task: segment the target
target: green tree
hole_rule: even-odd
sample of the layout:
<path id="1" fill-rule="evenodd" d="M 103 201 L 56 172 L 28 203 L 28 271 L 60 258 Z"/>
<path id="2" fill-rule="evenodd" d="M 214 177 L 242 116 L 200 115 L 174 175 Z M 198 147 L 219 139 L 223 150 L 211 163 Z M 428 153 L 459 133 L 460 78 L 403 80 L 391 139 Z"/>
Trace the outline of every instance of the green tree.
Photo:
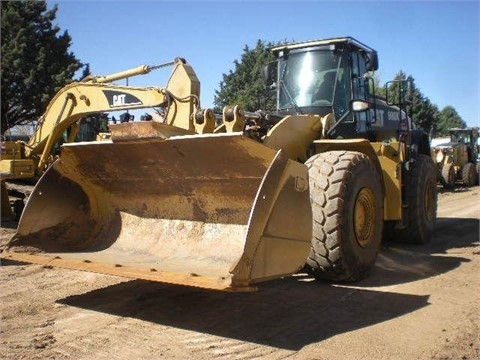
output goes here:
<path id="1" fill-rule="evenodd" d="M 386 97 L 386 88 L 388 88 L 388 95 L 389 101 L 398 104 L 398 96 L 401 84 L 403 83 L 404 87 L 405 100 L 410 101 L 409 115 L 412 117 L 416 125 L 421 128 L 437 137 L 448 135 L 448 129 L 456 127 L 462 128 L 466 128 L 466 123 L 459 115 L 453 106 L 447 106 L 440 111 L 437 105 L 431 102 L 429 98 L 423 94 L 416 86 L 413 76 L 407 76 L 404 72 L 400 70 L 395 77 L 395 81 L 390 83 L 388 87 L 379 88 L 380 80 L 376 74 L 374 76 L 374 81 L 376 88 L 376 92 L 377 96 Z M 406 86 L 406 80 L 410 80 L 410 87 Z"/>
<path id="2" fill-rule="evenodd" d="M 423 129 L 428 133 L 434 127 L 438 114 L 438 107 L 431 103 L 430 99 L 423 94 L 417 87 L 415 83 L 415 79 L 411 75 L 407 76 L 401 69 L 396 75 L 393 81 L 387 85 L 387 91 L 386 95 L 390 103 L 397 105 L 401 104 L 406 106 L 406 112 L 413 120 L 416 126 Z"/>
<path id="3" fill-rule="evenodd" d="M 266 64 L 275 60 L 274 56 L 267 50 L 275 44 L 258 40 L 255 48 L 250 49 L 247 44 L 244 48 L 240 61 L 234 60 L 235 70 L 230 70 L 228 74 L 223 74 L 223 79 L 220 84 L 220 90 L 215 90 L 214 103 L 216 112 L 220 112 L 223 107 L 227 105 L 240 105 L 245 111 L 255 111 L 259 109 L 272 110 L 275 106 L 275 99 L 272 97 L 267 97 L 263 80 L 263 69 Z"/>
<path id="4" fill-rule="evenodd" d="M 82 67 L 82 63 L 69 50 L 71 39 L 67 31 L 60 33 L 60 29 L 52 24 L 56 17 L 57 4 L 49 11 L 45 1 L 29 1 L 1 1 L 1 8 L 1 99 L 1 133 L 14 125 L 35 122 L 45 110 L 52 97 L 65 85 L 72 79 L 76 71 Z"/>
<path id="5" fill-rule="evenodd" d="M 373 73 L 372 79 L 373 80 L 369 82 L 369 89 L 371 94 L 375 94 L 375 96 L 384 99 L 386 98 L 386 91 L 385 87 L 381 84 L 381 79 L 378 73 Z"/>
<path id="6" fill-rule="evenodd" d="M 80 80 L 83 80 L 90 76 L 91 76 L 90 66 L 89 63 L 85 63 L 82 71 L 82 75 L 80 76 Z"/>
<path id="7" fill-rule="evenodd" d="M 431 130 L 435 128 L 435 125 L 437 121 L 439 111 L 437 105 L 433 104 L 428 97 L 422 95 L 424 98 L 419 99 L 417 103 L 414 103 L 414 121 L 417 126 L 421 128 L 430 133 Z"/>
<path id="8" fill-rule="evenodd" d="M 438 121 L 435 128 L 435 135 L 436 137 L 448 135 L 448 129 L 453 128 L 466 128 L 466 122 L 461 118 L 453 106 L 445 106 L 439 113 L 438 117 Z"/>

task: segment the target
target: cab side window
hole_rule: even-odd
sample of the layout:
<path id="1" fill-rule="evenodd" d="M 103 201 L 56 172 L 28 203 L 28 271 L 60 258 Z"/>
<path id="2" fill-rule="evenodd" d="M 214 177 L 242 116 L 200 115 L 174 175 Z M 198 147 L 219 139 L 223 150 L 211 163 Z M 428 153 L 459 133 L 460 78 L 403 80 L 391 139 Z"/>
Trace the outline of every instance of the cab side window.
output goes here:
<path id="1" fill-rule="evenodd" d="M 369 85 L 368 80 L 364 78 L 366 71 L 366 60 L 362 53 L 355 52 L 351 54 L 352 72 L 352 87 L 353 99 L 369 101 L 370 96 L 369 91 Z M 355 114 L 355 118 L 357 123 L 357 132 L 366 132 L 370 126 L 372 120 L 371 117 L 371 113 L 367 111 Z"/>
<path id="2" fill-rule="evenodd" d="M 344 54 L 340 60 L 341 62 L 338 70 L 335 87 L 334 102 L 333 104 L 335 116 L 337 120 L 343 116 L 344 114 L 348 112 L 351 91 L 349 78 L 348 61 L 348 55 Z"/>
<path id="3" fill-rule="evenodd" d="M 368 80 L 364 79 L 364 75 L 366 72 L 366 61 L 362 54 L 356 52 L 352 54 L 352 78 L 354 86 L 353 87 L 353 94 L 355 99 L 368 100 L 369 91 L 368 84 Z"/>

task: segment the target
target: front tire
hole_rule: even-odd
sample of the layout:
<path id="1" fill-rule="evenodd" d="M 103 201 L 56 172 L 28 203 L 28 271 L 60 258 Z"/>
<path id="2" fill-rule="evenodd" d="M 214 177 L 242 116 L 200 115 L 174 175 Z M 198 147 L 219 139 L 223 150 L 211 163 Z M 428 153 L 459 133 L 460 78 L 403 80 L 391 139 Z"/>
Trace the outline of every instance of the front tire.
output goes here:
<path id="1" fill-rule="evenodd" d="M 444 188 L 447 189 L 452 189 L 454 186 L 456 178 L 456 174 L 454 166 L 452 163 L 447 163 L 442 167 L 441 178 L 441 182 Z"/>
<path id="2" fill-rule="evenodd" d="M 462 174 L 462 181 L 467 187 L 471 187 L 475 185 L 477 176 L 476 174 L 475 165 L 472 163 L 466 163 L 462 168 L 461 172 Z"/>
<path id="3" fill-rule="evenodd" d="M 306 266 L 307 271 L 317 278 L 339 281 L 356 281 L 364 278 L 374 265 L 380 246 L 382 236 L 383 216 L 383 195 L 380 177 L 371 160 L 364 153 L 347 151 L 332 151 L 315 155 L 305 163 L 309 169 L 310 189 L 310 194 L 313 216 L 313 232 L 312 245 Z"/>

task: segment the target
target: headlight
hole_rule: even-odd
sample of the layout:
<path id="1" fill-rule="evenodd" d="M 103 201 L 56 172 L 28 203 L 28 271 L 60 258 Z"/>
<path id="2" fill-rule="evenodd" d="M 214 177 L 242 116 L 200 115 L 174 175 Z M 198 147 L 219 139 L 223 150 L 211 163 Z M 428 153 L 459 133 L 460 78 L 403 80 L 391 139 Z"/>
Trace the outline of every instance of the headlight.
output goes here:
<path id="1" fill-rule="evenodd" d="M 441 163 L 442 162 L 444 158 L 444 154 L 443 151 L 438 151 L 436 155 L 436 159 L 437 163 Z"/>

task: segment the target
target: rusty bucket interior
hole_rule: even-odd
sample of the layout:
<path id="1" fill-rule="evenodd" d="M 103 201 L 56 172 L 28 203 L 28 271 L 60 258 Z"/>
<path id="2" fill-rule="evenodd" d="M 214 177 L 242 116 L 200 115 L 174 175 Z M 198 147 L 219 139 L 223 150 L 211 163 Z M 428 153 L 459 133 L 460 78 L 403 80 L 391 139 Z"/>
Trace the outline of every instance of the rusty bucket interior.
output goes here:
<path id="1" fill-rule="evenodd" d="M 254 284 L 294 273 L 304 265 L 311 243 L 312 219 L 308 187 L 308 173 L 304 165 L 288 159 L 284 152 L 274 150 L 238 134 L 174 136 L 166 139 L 141 139 L 117 142 L 97 142 L 66 144 L 60 157 L 42 176 L 31 195 L 20 220 L 17 232 L 4 252 L 2 258 L 134 278 L 220 290 L 247 291 L 255 288 Z"/>

